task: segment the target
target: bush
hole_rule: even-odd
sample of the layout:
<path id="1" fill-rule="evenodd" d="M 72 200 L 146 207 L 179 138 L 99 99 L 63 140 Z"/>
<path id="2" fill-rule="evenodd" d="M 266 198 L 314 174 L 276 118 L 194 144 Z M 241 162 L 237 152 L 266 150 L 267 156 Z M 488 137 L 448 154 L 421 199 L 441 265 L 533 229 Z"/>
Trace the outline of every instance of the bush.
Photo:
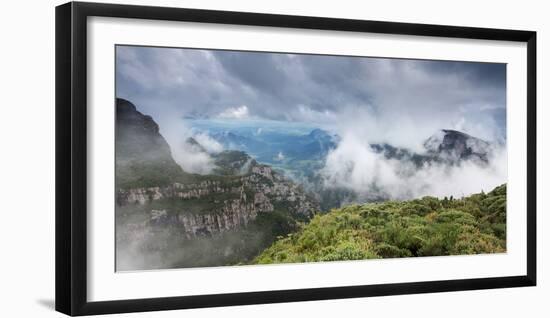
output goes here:
<path id="1" fill-rule="evenodd" d="M 487 194 L 481 193 L 459 199 L 446 198 L 442 200 L 432 197 L 400 202 L 392 201 L 349 206 L 339 209 L 335 209 L 323 215 L 317 215 L 299 231 L 286 237 L 281 238 L 257 257 L 252 263 L 268 263 L 328 261 L 421 256 L 491 253 L 504 252 L 506 247 L 506 185 L 502 185 Z"/>
<path id="2" fill-rule="evenodd" d="M 396 246 L 384 243 L 382 243 L 374 248 L 374 252 L 379 256 L 383 258 L 392 258 L 409 257 L 414 255 L 409 251 L 409 250 L 396 247 Z"/>

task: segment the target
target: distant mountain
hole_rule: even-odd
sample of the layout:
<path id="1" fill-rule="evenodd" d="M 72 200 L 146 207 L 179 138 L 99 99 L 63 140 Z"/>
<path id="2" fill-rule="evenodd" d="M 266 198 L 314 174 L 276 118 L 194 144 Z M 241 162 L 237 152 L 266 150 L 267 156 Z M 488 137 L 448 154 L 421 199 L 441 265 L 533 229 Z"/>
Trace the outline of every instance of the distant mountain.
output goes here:
<path id="1" fill-rule="evenodd" d="M 254 135 L 246 135 L 231 131 L 218 132 L 211 134 L 211 137 L 223 145 L 225 149 L 245 151 L 253 156 L 259 161 L 274 164 L 280 163 L 284 157 L 285 161 L 294 160 L 319 160 L 324 158 L 330 150 L 336 147 L 338 140 L 337 136 L 332 135 L 325 131 L 320 129 L 314 129 L 308 134 L 300 135 L 281 132 L 270 132 Z"/>
<path id="2" fill-rule="evenodd" d="M 254 156 L 259 162 L 266 162 L 279 166 L 286 163 L 286 169 L 292 170 L 292 164 L 300 166 L 300 170 L 304 168 L 299 162 L 304 161 L 315 161 L 324 160 L 329 152 L 337 147 L 340 137 L 321 129 L 313 129 L 309 134 L 301 135 L 294 135 L 279 133 L 268 133 L 257 136 L 244 136 L 231 131 L 219 132 L 211 136 L 227 149 L 245 151 Z M 416 152 L 406 148 L 396 147 L 387 143 L 374 143 L 370 145 L 374 152 L 383 154 L 387 159 L 408 160 L 419 166 L 427 162 L 437 162 L 451 164 L 459 164 L 464 161 L 474 161 L 481 164 L 487 164 L 494 147 L 488 142 L 459 131 L 447 129 L 442 129 L 430 137 L 423 143 L 424 151 Z"/>
<path id="3" fill-rule="evenodd" d="M 391 145 L 386 143 L 380 144 L 370 144 L 371 149 L 376 153 L 383 154 L 386 159 L 395 159 L 401 161 L 409 161 L 413 163 L 418 167 L 422 166 L 426 162 L 436 161 L 438 157 L 423 154 L 419 154 L 412 151 L 408 149 L 404 148 L 395 147 Z"/>
<path id="4" fill-rule="evenodd" d="M 311 131 L 308 136 L 312 138 L 312 139 L 323 140 L 330 139 L 330 135 L 325 131 L 321 129 L 317 128 Z"/>
<path id="5" fill-rule="evenodd" d="M 225 149 L 238 150 L 250 152 L 256 152 L 261 151 L 269 147 L 269 144 L 255 138 L 240 135 L 230 131 L 226 131 L 222 132 L 218 132 L 210 136 L 217 141 L 223 145 Z"/>
<path id="6" fill-rule="evenodd" d="M 454 162 L 461 160 L 475 160 L 487 163 L 489 159 L 488 158 L 492 150 L 491 144 L 490 143 L 462 132 L 454 130 L 443 129 L 429 138 L 424 142 L 424 146 L 429 154 L 434 154 L 444 159 L 453 161 Z"/>
<path id="7" fill-rule="evenodd" d="M 489 166 L 493 153 L 497 146 L 483 140 L 455 130 L 442 129 L 427 139 L 423 144 L 423 150 L 417 151 L 392 145 L 387 143 L 376 143 L 370 144 L 370 148 L 385 159 L 397 161 L 405 166 L 412 164 L 417 169 L 405 169 L 400 172 L 404 176 L 413 174 L 433 164 L 450 167 L 459 166 L 465 163 L 473 163 L 481 167 Z M 345 187 L 335 188 L 331 186 L 326 186 L 322 175 L 314 174 L 308 179 L 316 193 L 320 193 L 319 200 L 323 211 L 355 202 L 359 203 L 383 201 L 390 198 L 387 193 L 375 184 L 365 189 L 360 193 L 355 190 L 346 189 Z"/>
<path id="8" fill-rule="evenodd" d="M 464 161 L 472 161 L 481 164 L 488 164 L 492 152 L 495 147 L 488 142 L 459 131 L 446 129 L 442 129 L 435 134 L 429 137 L 423 144 L 425 151 L 420 153 L 416 153 L 409 149 L 396 147 L 385 143 L 381 144 L 371 144 L 371 148 L 377 153 L 381 153 L 388 159 L 404 160 L 412 162 L 419 167 L 426 163 L 430 163 L 434 162 L 454 165 L 459 164 Z"/>
<path id="9" fill-rule="evenodd" d="M 365 193 L 360 194 L 348 189 L 331 187 L 326 185 L 322 172 L 325 160 L 330 151 L 336 148 L 341 138 L 322 129 L 312 129 L 308 134 L 294 134 L 285 131 L 277 132 L 266 132 L 256 135 L 235 131 L 225 131 L 214 134 L 215 138 L 227 149 L 236 149 L 247 152 L 258 162 L 268 163 L 275 168 L 280 170 L 315 194 L 323 211 L 354 202 L 374 201 L 383 200 L 387 198 L 375 185 L 370 189 L 365 189 Z M 430 136 L 423 144 L 423 150 L 417 151 L 402 147 L 397 147 L 388 143 L 375 143 L 369 144 L 372 150 L 386 159 L 399 161 L 405 164 L 413 164 L 418 169 L 422 169 L 425 165 L 436 164 L 454 166 L 469 162 L 484 166 L 489 163 L 494 146 L 486 141 L 456 130 L 443 129 Z M 229 169 L 230 173 L 235 173 L 239 169 Z M 217 173 L 222 173 L 223 169 L 217 169 Z M 412 169 L 407 173 L 415 173 Z M 248 159 L 242 159 L 243 163 Z"/>
<path id="10" fill-rule="evenodd" d="M 313 129 L 307 136 L 302 138 L 298 144 L 298 147 L 292 150 L 297 153 L 302 151 L 310 157 L 309 159 L 324 159 L 330 150 L 335 149 L 340 138 L 336 135 L 330 135 L 327 131 L 320 129 Z M 302 159 L 306 159 L 306 157 L 296 154 L 295 157 L 299 157 Z"/>

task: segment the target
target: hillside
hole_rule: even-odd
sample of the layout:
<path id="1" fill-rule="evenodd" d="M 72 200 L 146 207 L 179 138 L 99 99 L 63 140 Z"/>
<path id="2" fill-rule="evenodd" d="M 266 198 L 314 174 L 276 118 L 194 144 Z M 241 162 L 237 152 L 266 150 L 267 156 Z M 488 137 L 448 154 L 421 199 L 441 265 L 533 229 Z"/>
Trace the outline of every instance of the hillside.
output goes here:
<path id="1" fill-rule="evenodd" d="M 323 215 L 316 215 L 309 224 L 305 225 L 296 233 L 281 238 L 252 262 L 260 264 L 349 260 L 422 256 L 492 253 L 506 252 L 506 185 L 502 185 L 487 193 L 479 193 L 461 199 L 445 198 L 441 200 L 433 197 L 428 197 L 402 202 L 392 201 L 349 206 L 331 211 Z"/>
<path id="2" fill-rule="evenodd" d="M 248 261 L 273 242 L 278 235 L 285 235 L 296 230 L 298 222 L 308 221 L 319 209 L 318 203 L 298 185 L 287 179 L 267 165 L 258 163 L 247 154 L 239 151 L 224 151 L 212 156 L 216 167 L 211 175 L 202 175 L 187 173 L 173 159 L 170 147 L 159 131 L 159 126 L 152 118 L 139 112 L 131 102 L 117 98 L 116 139 L 116 214 L 117 270 L 127 270 L 200 266 L 218 266 Z M 194 138 L 186 141 L 201 152 L 205 150 Z"/>

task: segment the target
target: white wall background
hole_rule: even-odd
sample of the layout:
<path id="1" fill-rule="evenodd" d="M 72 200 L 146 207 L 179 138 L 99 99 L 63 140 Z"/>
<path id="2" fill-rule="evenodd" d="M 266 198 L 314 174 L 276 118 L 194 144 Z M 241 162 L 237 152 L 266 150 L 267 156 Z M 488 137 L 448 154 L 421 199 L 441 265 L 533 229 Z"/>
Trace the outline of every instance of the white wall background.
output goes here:
<path id="1" fill-rule="evenodd" d="M 5 2 L 0 13 L 0 150 L 0 189 L 2 206 L 0 215 L 0 317 L 63 317 L 53 310 L 54 299 L 54 7 L 64 1 L 25 0 Z M 344 315 L 386 317 L 406 316 L 411 317 L 544 317 L 550 315 L 550 280 L 547 262 L 550 252 L 546 247 L 550 242 L 550 235 L 543 230 L 550 222 L 547 213 L 550 207 L 547 189 L 550 185 L 550 171 L 545 162 L 550 162 L 550 126 L 543 126 L 550 118 L 549 110 L 545 107 L 550 101 L 550 93 L 545 89 L 550 81 L 550 70 L 547 58 L 550 54 L 550 22 L 545 1 L 526 0 L 522 1 L 440 1 L 408 0 L 364 1 L 341 0 L 337 1 L 254 0 L 168 0 L 122 1 L 110 0 L 118 3 L 149 4 L 196 8 L 319 16 L 486 27 L 536 30 L 538 35 L 538 245 L 539 282 L 538 287 L 416 295 L 251 306 L 120 315 L 115 317 L 218 317 L 288 317 L 305 316 L 330 317 Z"/>

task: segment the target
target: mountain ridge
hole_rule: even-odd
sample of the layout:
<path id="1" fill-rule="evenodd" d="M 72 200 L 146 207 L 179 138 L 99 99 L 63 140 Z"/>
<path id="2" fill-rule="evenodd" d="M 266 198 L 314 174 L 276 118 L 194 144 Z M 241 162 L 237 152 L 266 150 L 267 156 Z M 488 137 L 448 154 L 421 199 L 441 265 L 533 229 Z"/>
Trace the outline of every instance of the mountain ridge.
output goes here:
<path id="1" fill-rule="evenodd" d="M 234 262 L 242 257 L 252 257 L 262 248 L 270 243 L 279 235 L 285 235 L 294 229 L 298 222 L 309 220 L 319 209 L 318 203 L 299 186 L 275 171 L 268 165 L 258 163 L 244 152 L 226 151 L 213 156 L 219 169 L 217 175 L 196 175 L 185 172 L 173 159 L 169 145 L 160 133 L 158 126 L 151 117 L 140 113 L 130 101 L 117 99 L 116 156 L 116 177 L 117 181 L 116 206 L 117 269 L 124 270 L 151 268 L 188 267 L 222 265 Z M 161 263 L 153 256 L 164 253 L 172 244 L 178 251 L 184 246 L 196 247 L 201 244 L 210 244 L 218 250 L 209 259 L 196 255 L 186 259 L 169 257 Z M 227 242 L 228 237 L 238 237 L 237 233 L 255 236 L 259 243 L 246 245 L 244 241 L 235 239 Z M 134 255 L 142 255 L 144 249 L 149 256 L 146 264 L 136 264 Z M 204 149 L 195 139 L 189 138 L 186 142 L 197 149 Z"/>

